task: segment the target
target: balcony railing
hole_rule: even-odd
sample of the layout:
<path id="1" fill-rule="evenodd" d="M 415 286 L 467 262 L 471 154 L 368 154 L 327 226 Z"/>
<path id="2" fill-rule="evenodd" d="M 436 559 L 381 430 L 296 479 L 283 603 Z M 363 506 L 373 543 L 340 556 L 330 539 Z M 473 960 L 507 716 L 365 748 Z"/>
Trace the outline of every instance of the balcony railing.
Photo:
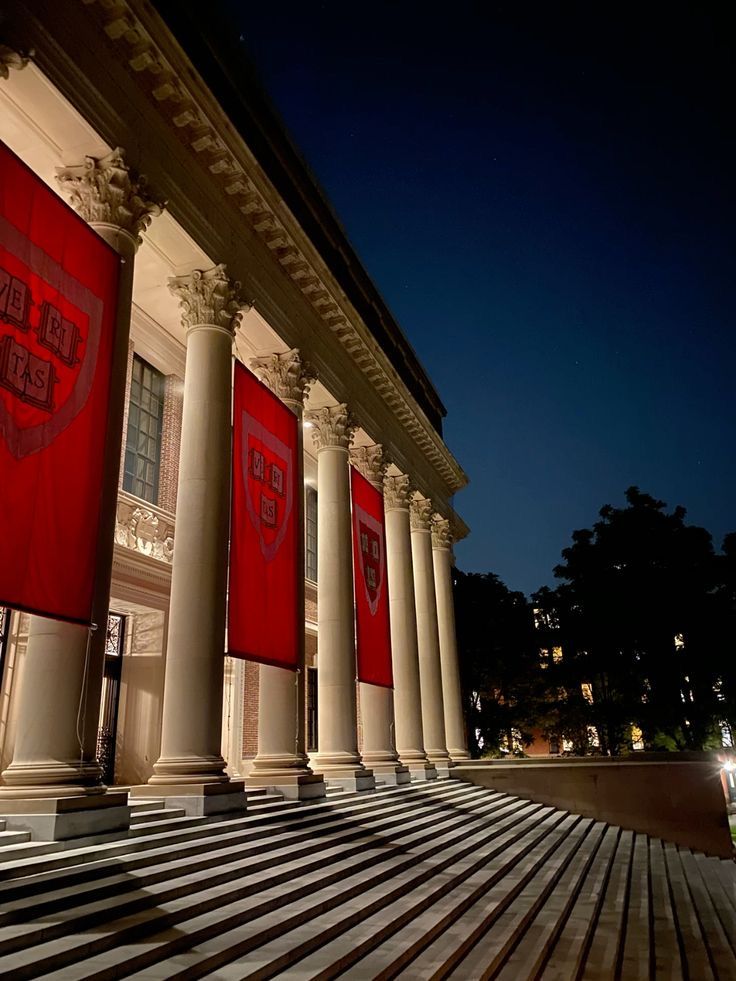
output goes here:
<path id="1" fill-rule="evenodd" d="M 115 532 L 115 543 L 119 545 L 171 565 L 173 555 L 175 520 L 174 515 L 121 490 L 118 495 Z"/>

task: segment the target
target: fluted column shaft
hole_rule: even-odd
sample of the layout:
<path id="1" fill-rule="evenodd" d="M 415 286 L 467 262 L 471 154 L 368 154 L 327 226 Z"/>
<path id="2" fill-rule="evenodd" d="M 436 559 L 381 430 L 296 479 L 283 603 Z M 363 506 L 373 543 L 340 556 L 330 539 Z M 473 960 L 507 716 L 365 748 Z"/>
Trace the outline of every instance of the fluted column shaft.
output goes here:
<path id="1" fill-rule="evenodd" d="M 22 665 L 18 695 L 16 738 L 12 763 L 3 774 L 5 786 L 0 789 L 2 797 L 65 797 L 104 792 L 100 767 L 96 757 L 107 620 L 112 569 L 115 519 L 122 440 L 134 262 L 140 234 L 162 209 L 147 197 L 143 181 L 135 180 L 124 161 L 122 151 L 118 150 L 99 160 L 87 157 L 83 165 L 59 169 L 57 179 L 77 212 L 120 257 L 115 342 L 113 351 L 100 516 L 92 613 L 95 630 L 36 616 L 30 618 L 28 643 Z"/>
<path id="2" fill-rule="evenodd" d="M 436 599 L 446 739 L 448 752 L 453 761 L 462 761 L 470 758 L 467 747 L 462 700 L 452 585 L 452 558 L 449 522 L 445 519 L 435 520 L 432 530 L 433 560 Z"/>
<path id="3" fill-rule="evenodd" d="M 432 504 L 429 500 L 414 499 L 411 506 L 411 542 L 414 573 L 414 592 L 416 609 L 422 717 L 426 753 L 430 761 L 436 766 L 447 767 L 449 760 L 446 743 L 436 601 L 432 556 L 431 525 Z"/>
<path id="4" fill-rule="evenodd" d="M 384 481 L 387 561 L 394 692 L 396 746 L 401 762 L 409 767 L 414 776 L 424 775 L 437 776 L 430 766 L 425 752 L 422 720 L 416 615 L 415 608 L 409 508 L 409 478 L 404 475 L 387 477 Z"/>
<path id="5" fill-rule="evenodd" d="M 410 778 L 408 769 L 400 763 L 396 746 L 394 712 L 394 690 L 388 687 L 359 682 L 362 735 L 361 755 L 364 763 L 372 768 L 384 781 L 394 783 L 407 783 Z M 380 445 L 376 444 L 371 446 L 354 448 L 351 452 L 351 462 L 383 497 L 384 476 L 388 465 Z M 388 590 L 388 580 L 384 588 Z"/>
<path id="6" fill-rule="evenodd" d="M 171 281 L 171 288 L 181 299 L 187 333 L 187 357 L 185 374 L 177 510 L 176 544 L 174 550 L 164 688 L 161 754 L 149 783 L 156 785 L 227 783 L 221 747 L 227 564 L 231 462 L 231 410 L 233 330 L 240 301 L 222 266 Z"/>
<path id="7" fill-rule="evenodd" d="M 299 646 L 296 672 L 279 666 L 263 664 L 259 666 L 258 748 L 251 775 L 245 783 L 274 786 L 291 797 L 315 797 L 324 795 L 323 781 L 313 774 L 308 762 L 304 722 L 305 686 L 304 605 L 304 585 L 303 412 L 304 398 L 315 377 L 312 368 L 303 362 L 297 349 L 280 354 L 268 355 L 251 360 L 251 369 L 285 404 L 296 415 L 298 431 L 296 460 L 298 493 L 294 512 L 297 525 L 297 567 L 299 574 L 297 598 L 297 620 L 301 627 L 298 639 Z"/>
<path id="8" fill-rule="evenodd" d="M 318 611 L 318 752 L 311 763 L 328 778 L 364 770 L 357 746 L 356 678 L 351 523 L 348 448 L 354 427 L 344 404 L 307 413 L 307 418 L 312 424 L 318 462 L 318 557 L 319 579 Z"/>

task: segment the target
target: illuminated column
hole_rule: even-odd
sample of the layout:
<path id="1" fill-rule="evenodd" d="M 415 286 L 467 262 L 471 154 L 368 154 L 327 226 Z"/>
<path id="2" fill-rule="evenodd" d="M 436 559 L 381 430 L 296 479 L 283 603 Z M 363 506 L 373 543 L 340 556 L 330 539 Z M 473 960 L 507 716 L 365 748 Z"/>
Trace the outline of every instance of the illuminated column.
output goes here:
<path id="1" fill-rule="evenodd" d="M 5 786 L 0 789 L 0 813 L 21 812 L 23 798 L 48 798 L 48 805 L 35 804 L 38 817 L 25 821 L 37 837 L 66 837 L 64 814 L 75 810 L 69 801 L 57 806 L 52 803 L 60 798 L 93 796 L 104 792 L 96 750 L 112 563 L 116 505 L 121 452 L 130 323 L 134 258 L 142 232 L 162 208 L 148 197 L 143 179 L 135 179 L 124 161 L 123 153 L 119 148 L 101 159 L 86 158 L 84 164 L 59 169 L 57 180 L 74 208 L 120 256 L 120 277 L 106 438 L 106 453 L 93 601 L 93 621 L 99 626 L 90 638 L 87 628 L 32 616 L 18 695 L 18 721 L 13 760 L 3 775 Z M 109 815 L 95 800 L 95 815 L 88 811 L 87 830 L 109 830 L 109 824 L 122 821 L 111 813 L 126 801 L 122 795 L 109 795 L 111 806 Z"/>
<path id="2" fill-rule="evenodd" d="M 452 584 L 452 538 L 449 521 L 436 514 L 431 528 L 438 627 L 446 738 L 448 751 L 453 762 L 469 759 L 462 704 Z"/>
<path id="3" fill-rule="evenodd" d="M 422 720 L 416 613 L 415 608 L 409 508 L 411 490 L 409 477 L 405 475 L 384 477 L 384 498 L 386 526 L 387 567 L 393 668 L 396 745 L 400 761 L 409 768 L 412 779 L 435 779 L 438 773 L 425 754 Z"/>
<path id="4" fill-rule="evenodd" d="M 394 693 L 391 688 L 360 682 L 360 704 L 363 738 L 361 754 L 364 763 L 370 767 L 382 783 L 401 784 L 410 782 L 409 768 L 400 763 L 395 746 L 394 721 Z M 353 448 L 350 454 L 351 462 L 383 497 L 383 482 L 388 463 L 384 458 L 383 449 L 380 445 Z M 383 588 L 389 590 L 386 581 Z"/>
<path id="5" fill-rule="evenodd" d="M 255 786 L 272 786 L 287 797 L 301 799 L 325 796 L 324 779 L 310 769 L 305 749 L 304 715 L 305 693 L 304 637 L 304 517 L 302 421 L 304 398 L 315 377 L 313 370 L 301 360 L 297 349 L 281 354 L 273 354 L 254 359 L 249 363 L 252 370 L 296 415 L 298 426 L 297 468 L 299 493 L 296 508 L 298 550 L 296 559 L 299 578 L 297 619 L 300 626 L 297 672 L 276 666 L 261 664 L 259 669 L 258 748 L 251 773 L 245 783 Z"/>
<path id="6" fill-rule="evenodd" d="M 431 529 L 433 506 L 430 500 L 415 497 L 411 502 L 411 542 L 414 573 L 414 589 L 417 623 L 422 720 L 426 752 L 429 759 L 440 772 L 447 770 L 450 760 L 446 744 L 436 600 L 432 554 Z"/>
<path id="7" fill-rule="evenodd" d="M 222 264 L 214 268 L 171 279 L 168 286 L 180 300 L 187 340 L 176 526 L 164 687 L 161 754 L 148 785 L 132 790 L 136 796 L 164 796 L 193 814 L 221 813 L 246 807 L 242 781 L 229 781 L 221 751 L 227 565 L 231 474 L 232 343 L 243 302 L 237 284 L 230 280 Z"/>
<path id="8" fill-rule="evenodd" d="M 318 606 L 318 752 L 311 762 L 328 780 L 355 790 L 371 789 L 376 785 L 371 771 L 364 768 L 357 748 L 356 671 L 355 661 L 352 550 L 348 449 L 354 427 L 345 403 L 308 412 L 305 417 L 311 422 L 318 462 L 318 557 L 319 579 Z"/>

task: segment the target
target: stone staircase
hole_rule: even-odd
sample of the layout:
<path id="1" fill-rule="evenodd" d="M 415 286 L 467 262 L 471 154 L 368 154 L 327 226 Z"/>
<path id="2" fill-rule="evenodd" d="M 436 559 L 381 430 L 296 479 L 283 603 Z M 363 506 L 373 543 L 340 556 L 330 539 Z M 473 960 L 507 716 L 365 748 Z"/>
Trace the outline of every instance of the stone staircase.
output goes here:
<path id="1" fill-rule="evenodd" d="M 190 817 L 153 801 L 135 804 L 129 838 L 72 848 L 0 837 L 0 978 L 273 978 L 487 978 L 518 979 L 629 978 L 736 979 L 736 865 L 547 806 L 448 779 L 356 794 L 331 791 L 325 800 L 296 803 L 265 794 L 250 797 L 248 814 L 223 820 Z"/>

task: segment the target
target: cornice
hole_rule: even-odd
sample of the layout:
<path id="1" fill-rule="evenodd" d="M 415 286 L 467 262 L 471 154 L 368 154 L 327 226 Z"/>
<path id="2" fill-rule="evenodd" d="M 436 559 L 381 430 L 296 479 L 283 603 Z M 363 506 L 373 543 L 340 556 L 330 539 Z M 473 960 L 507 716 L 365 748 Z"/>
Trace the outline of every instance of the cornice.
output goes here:
<path id="1" fill-rule="evenodd" d="M 236 132 L 162 20 L 146 0 L 83 0 L 109 39 L 110 47 L 197 163 L 220 186 L 230 205 L 248 222 L 286 274 L 351 357 L 446 484 L 450 495 L 465 487 L 468 478 L 399 376 L 398 372 L 345 295 L 256 160 L 240 135 Z"/>

